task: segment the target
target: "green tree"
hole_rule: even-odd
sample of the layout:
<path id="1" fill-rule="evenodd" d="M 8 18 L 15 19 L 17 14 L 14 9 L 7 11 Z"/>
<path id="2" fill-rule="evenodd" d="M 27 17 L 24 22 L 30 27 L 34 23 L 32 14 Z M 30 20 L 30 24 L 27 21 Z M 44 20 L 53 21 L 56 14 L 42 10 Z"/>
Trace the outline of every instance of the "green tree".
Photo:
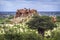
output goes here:
<path id="1" fill-rule="evenodd" d="M 60 22 L 60 16 L 55 17 L 57 18 L 57 22 Z"/>
<path id="2" fill-rule="evenodd" d="M 50 29 L 51 30 L 55 27 L 57 27 L 56 24 L 51 21 L 51 17 L 47 16 L 36 16 L 38 15 L 34 16 L 26 23 L 30 28 L 34 29 L 38 29 L 38 33 L 42 35 L 43 37 L 44 35 L 44 33 L 45 31 Z"/>

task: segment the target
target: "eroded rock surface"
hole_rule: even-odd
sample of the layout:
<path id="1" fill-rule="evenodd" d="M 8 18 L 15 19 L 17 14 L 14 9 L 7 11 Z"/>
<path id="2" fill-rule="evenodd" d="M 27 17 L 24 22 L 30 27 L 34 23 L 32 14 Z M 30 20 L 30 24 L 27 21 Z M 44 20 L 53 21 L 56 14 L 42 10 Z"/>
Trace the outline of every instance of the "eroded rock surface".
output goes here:
<path id="1" fill-rule="evenodd" d="M 35 14 L 37 14 L 37 10 L 33 9 L 29 9 L 23 8 L 25 9 L 20 9 L 16 11 L 16 15 L 14 17 L 11 21 L 14 23 L 19 23 L 25 21 Z"/>
<path id="2" fill-rule="evenodd" d="M 36 11 L 38 10 L 33 9 L 29 9 L 23 8 L 25 9 L 21 9 L 17 10 L 15 18 L 16 17 L 25 16 L 23 17 L 30 15 L 31 15 L 38 12 Z"/>

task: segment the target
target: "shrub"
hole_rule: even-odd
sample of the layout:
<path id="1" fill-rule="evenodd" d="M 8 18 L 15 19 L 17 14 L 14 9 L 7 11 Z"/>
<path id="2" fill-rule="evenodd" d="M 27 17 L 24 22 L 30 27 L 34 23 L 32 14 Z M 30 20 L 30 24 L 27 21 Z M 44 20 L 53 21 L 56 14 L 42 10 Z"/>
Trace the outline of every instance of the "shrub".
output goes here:
<path id="1" fill-rule="evenodd" d="M 33 33 L 28 33 L 16 34 L 5 34 L 4 36 L 5 40 L 42 40 L 40 36 L 40 35 L 37 34 L 32 32 Z"/>
<path id="2" fill-rule="evenodd" d="M 53 40 L 60 40 L 60 32 L 59 31 L 55 31 L 51 33 L 53 34 L 51 35 Z"/>
<path id="3" fill-rule="evenodd" d="M 0 34 L 0 40 L 4 40 L 4 35 L 2 34 Z"/>
<path id="4" fill-rule="evenodd" d="M 30 27 L 28 28 L 34 29 L 38 29 L 38 33 L 42 35 L 43 36 L 44 36 L 44 32 L 47 30 L 51 30 L 55 27 L 57 27 L 57 25 L 56 24 L 52 22 L 51 18 L 48 16 L 33 16 L 26 24 Z"/>
<path id="5" fill-rule="evenodd" d="M 57 18 L 57 22 L 60 22 L 60 16 L 55 17 Z"/>

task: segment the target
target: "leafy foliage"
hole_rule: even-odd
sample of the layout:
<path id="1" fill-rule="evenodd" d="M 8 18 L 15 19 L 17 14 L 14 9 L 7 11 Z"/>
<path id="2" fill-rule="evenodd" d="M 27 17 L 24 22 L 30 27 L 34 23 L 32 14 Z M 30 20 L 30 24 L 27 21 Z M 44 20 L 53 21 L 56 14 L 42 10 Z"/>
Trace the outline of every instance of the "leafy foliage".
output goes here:
<path id="1" fill-rule="evenodd" d="M 40 27 L 40 28 L 47 29 L 54 29 L 52 28 L 57 27 L 56 24 L 55 24 L 51 21 L 51 17 L 47 16 L 33 16 L 31 20 L 28 22 L 26 23 L 30 26 L 29 27 L 34 29 L 35 28 L 36 29 Z"/>
<path id="2" fill-rule="evenodd" d="M 56 27 L 56 23 L 55 25 L 51 20 L 51 17 L 45 16 L 36 16 L 38 15 L 34 16 L 31 18 L 32 19 L 27 22 L 28 25 L 27 25 L 23 23 L 19 24 L 12 24 L 14 26 L 11 26 L 11 24 L 5 24 L 0 25 L 0 40 L 60 40 L 60 31 L 58 31 L 52 32 L 52 35 L 48 38 L 44 37 L 44 38 L 39 34 L 38 34 L 36 29 L 39 29 L 37 28 L 42 29 L 45 31 L 45 30 L 54 29 L 52 28 Z M 4 21 L 9 22 L 8 18 L 7 20 Z M 1 19 L 1 23 L 3 20 L 5 19 Z M 10 19 L 10 18 L 9 17 L 9 19 Z M 28 23 L 29 23 L 30 24 L 28 24 Z M 59 23 L 59 25 L 60 25 L 60 24 Z M 34 31 L 34 29 L 35 29 L 35 30 Z M 58 29 L 57 28 L 57 30 L 58 30 Z M 60 30 L 60 29 L 59 28 L 59 30 Z"/>
<path id="3" fill-rule="evenodd" d="M 44 31 L 47 30 L 51 29 L 49 30 L 51 30 L 55 27 L 57 27 L 56 24 L 55 24 L 51 21 L 51 17 L 47 16 L 39 16 L 35 15 L 37 16 L 33 16 L 30 21 L 29 21 L 25 24 L 29 25 L 30 28 L 34 29 L 38 29 L 38 33 L 42 33 L 40 34 L 44 35 Z"/>
<path id="4" fill-rule="evenodd" d="M 57 18 L 57 22 L 60 22 L 60 16 L 55 17 Z"/>

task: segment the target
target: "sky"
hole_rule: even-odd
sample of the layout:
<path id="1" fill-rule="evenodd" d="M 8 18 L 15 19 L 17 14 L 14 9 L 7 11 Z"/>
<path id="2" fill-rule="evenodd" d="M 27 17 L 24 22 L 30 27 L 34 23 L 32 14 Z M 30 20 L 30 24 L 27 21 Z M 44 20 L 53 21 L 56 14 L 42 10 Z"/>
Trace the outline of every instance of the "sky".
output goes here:
<path id="1" fill-rule="evenodd" d="M 26 8 L 35 9 L 39 11 L 60 11 L 60 0 L 0 0 L 0 11 L 16 11 L 17 9 Z"/>

